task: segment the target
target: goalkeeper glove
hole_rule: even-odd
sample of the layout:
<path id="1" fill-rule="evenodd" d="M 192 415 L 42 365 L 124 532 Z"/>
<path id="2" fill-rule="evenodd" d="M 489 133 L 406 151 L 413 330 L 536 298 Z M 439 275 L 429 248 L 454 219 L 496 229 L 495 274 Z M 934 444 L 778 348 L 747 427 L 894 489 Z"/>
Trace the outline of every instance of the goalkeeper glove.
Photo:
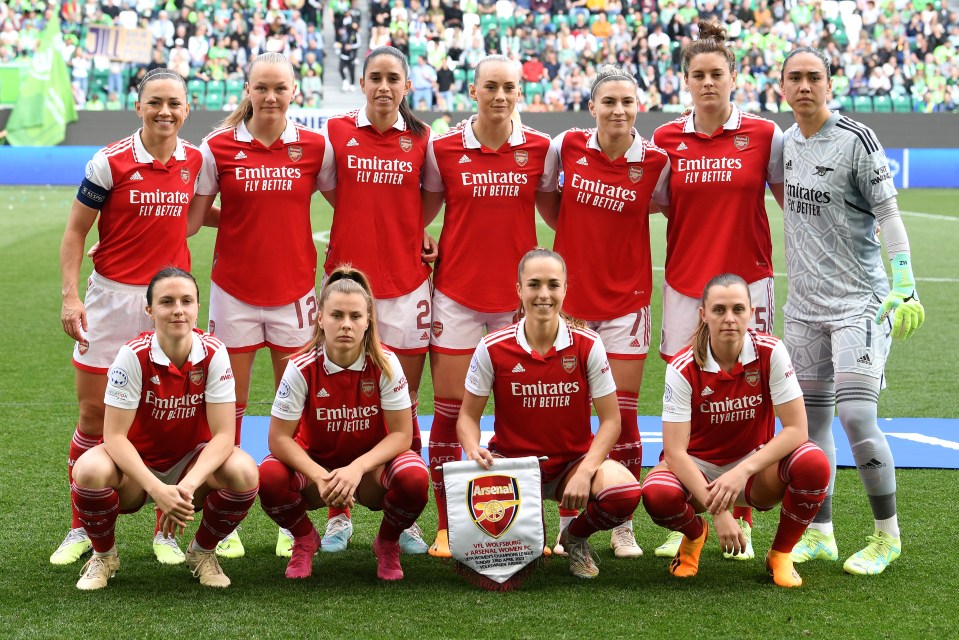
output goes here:
<path id="1" fill-rule="evenodd" d="M 875 320 L 877 324 L 881 324 L 889 314 L 893 314 L 893 326 L 892 333 L 894 337 L 904 339 L 908 338 L 923 324 L 925 317 L 924 309 L 918 298 L 909 254 L 902 252 L 895 255 L 891 261 L 893 276 L 893 287 L 882 303 L 877 313 Z"/>

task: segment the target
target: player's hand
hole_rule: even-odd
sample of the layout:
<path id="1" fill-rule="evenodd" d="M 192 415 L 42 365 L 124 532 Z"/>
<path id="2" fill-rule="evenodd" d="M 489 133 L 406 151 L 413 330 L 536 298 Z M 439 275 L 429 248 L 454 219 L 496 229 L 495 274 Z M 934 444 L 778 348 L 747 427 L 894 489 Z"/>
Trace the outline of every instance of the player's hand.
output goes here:
<path id="1" fill-rule="evenodd" d="M 323 477 L 324 486 L 321 492 L 321 497 L 327 505 L 339 508 L 352 506 L 354 493 L 363 476 L 363 471 L 353 463 L 347 466 L 332 470 Z"/>
<path id="2" fill-rule="evenodd" d="M 494 458 L 490 452 L 485 448 L 477 446 L 471 450 L 464 450 L 467 460 L 471 460 L 476 461 L 479 466 L 486 470 L 490 469 L 493 463 Z"/>
<path id="3" fill-rule="evenodd" d="M 708 492 L 707 500 L 704 505 L 710 514 L 715 517 L 718 513 L 726 511 L 734 506 L 736 498 L 743 489 L 748 479 L 736 466 L 706 485 Z"/>
<path id="4" fill-rule="evenodd" d="M 746 540 L 739 525 L 729 511 L 722 511 L 713 515 L 713 521 L 716 532 L 719 538 L 721 547 L 724 552 L 735 554 L 742 553 L 746 547 Z"/>
<path id="5" fill-rule="evenodd" d="M 438 257 L 438 242 L 433 238 L 424 230 L 423 249 L 421 256 L 422 261 L 427 264 L 432 264 Z"/>
<path id="6" fill-rule="evenodd" d="M 580 510 L 584 509 L 588 502 L 593 475 L 579 469 L 568 481 L 564 490 L 560 504 L 561 508 Z"/>
<path id="7" fill-rule="evenodd" d="M 893 287 L 882 303 L 877 313 L 875 320 L 877 324 L 882 324 L 891 313 L 893 316 L 892 336 L 899 339 L 907 339 L 924 323 L 925 317 L 924 309 L 918 298 L 911 266 L 909 254 L 899 253 L 892 258 Z"/>
<path id="8" fill-rule="evenodd" d="M 161 512 L 161 531 L 166 535 L 175 535 L 178 529 L 181 534 L 188 523 L 193 521 L 193 496 L 189 494 L 182 488 L 177 486 L 162 484 L 150 494 L 156 505 L 156 509 Z"/>
<path id="9" fill-rule="evenodd" d="M 86 255 L 87 255 L 87 257 L 93 258 L 99 247 L 100 241 L 96 241 L 91 247 L 88 251 Z"/>
<path id="10" fill-rule="evenodd" d="M 80 301 L 79 297 L 74 294 L 65 297 L 62 304 L 61 313 L 61 317 L 62 327 L 65 333 L 76 341 L 82 341 L 87 330 L 87 316 L 84 304 Z"/>

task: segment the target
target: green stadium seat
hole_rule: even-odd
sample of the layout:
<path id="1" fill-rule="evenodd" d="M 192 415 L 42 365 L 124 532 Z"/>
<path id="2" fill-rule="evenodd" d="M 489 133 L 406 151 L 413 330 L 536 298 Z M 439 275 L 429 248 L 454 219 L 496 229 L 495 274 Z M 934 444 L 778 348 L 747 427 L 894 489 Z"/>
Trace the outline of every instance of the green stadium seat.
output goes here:
<path id="1" fill-rule="evenodd" d="M 206 92 L 207 96 L 214 94 L 218 95 L 221 99 L 224 97 L 225 89 L 225 82 L 222 80 L 211 80 L 206 82 Z"/>
<path id="2" fill-rule="evenodd" d="M 868 113 L 873 111 L 873 101 L 871 96 L 856 96 L 853 101 L 853 105 L 856 112 L 864 112 Z"/>
<path id="3" fill-rule="evenodd" d="M 491 15 L 484 15 L 480 17 L 480 30 L 484 35 L 492 29 L 497 27 L 497 20 L 495 16 Z"/>
<path id="4" fill-rule="evenodd" d="M 224 97 L 223 93 L 212 92 L 214 93 L 208 93 L 205 100 L 205 106 L 208 111 L 221 110 L 224 103 Z"/>
<path id="5" fill-rule="evenodd" d="M 135 106 L 137 99 L 137 93 L 128 93 L 125 102 L 127 110 L 135 110 Z"/>
<path id="6" fill-rule="evenodd" d="M 544 85 L 540 82 L 525 82 L 523 90 L 525 99 L 527 103 L 531 102 L 534 95 L 543 95 L 545 91 Z"/>
<path id="7" fill-rule="evenodd" d="M 842 96 L 838 98 L 840 105 L 840 111 L 844 113 L 853 112 L 853 99 L 849 96 Z"/>
<path id="8" fill-rule="evenodd" d="M 896 95 L 892 99 L 893 108 L 896 113 L 912 113 L 912 101 L 908 96 Z"/>
<path id="9" fill-rule="evenodd" d="M 238 99 L 242 97 L 244 89 L 244 81 L 236 79 L 231 79 L 226 81 L 225 87 L 227 96 L 232 95 L 236 95 Z"/>
<path id="10" fill-rule="evenodd" d="M 514 16 L 507 17 L 501 17 L 497 19 L 497 23 L 499 28 L 501 32 L 505 32 L 506 29 L 514 27 L 516 24 L 516 20 Z"/>
<path id="11" fill-rule="evenodd" d="M 419 56 L 427 56 L 427 50 L 426 43 L 419 41 L 415 42 L 411 41 L 409 44 L 409 58 L 411 65 L 415 65 Z"/>
<path id="12" fill-rule="evenodd" d="M 889 96 L 875 96 L 873 99 L 873 111 L 878 112 L 887 113 L 892 112 L 892 101 Z"/>

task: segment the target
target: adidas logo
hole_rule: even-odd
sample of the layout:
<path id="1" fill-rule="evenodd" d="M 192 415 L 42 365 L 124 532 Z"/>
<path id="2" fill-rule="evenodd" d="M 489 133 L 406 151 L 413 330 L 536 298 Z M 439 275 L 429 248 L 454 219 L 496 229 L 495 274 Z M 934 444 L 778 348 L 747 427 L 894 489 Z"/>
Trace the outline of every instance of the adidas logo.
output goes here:
<path id="1" fill-rule="evenodd" d="M 429 340 L 429 332 L 424 331 L 422 335 L 421 336 L 420 340 Z"/>
<path id="2" fill-rule="evenodd" d="M 880 469 L 886 467 L 886 463 L 877 460 L 874 458 L 869 461 L 861 465 L 858 465 L 857 469 Z"/>
<path id="3" fill-rule="evenodd" d="M 681 142 L 678 146 L 676 150 L 679 151 L 683 151 L 688 149 L 687 145 L 683 142 Z"/>
<path id="4" fill-rule="evenodd" d="M 629 345 L 630 348 L 641 348 L 642 346 L 638 340 L 637 338 L 633 338 L 630 344 Z"/>
<path id="5" fill-rule="evenodd" d="M 513 373 L 520 373 L 525 372 L 525 370 L 520 363 L 517 363 L 512 370 Z"/>
<path id="6" fill-rule="evenodd" d="M 865 365 L 871 365 L 871 360 L 868 354 L 869 353 L 867 353 L 857 359 L 857 363 Z"/>
<path id="7" fill-rule="evenodd" d="M 468 156 L 464 154 L 460 159 L 458 163 L 460 164 L 469 163 L 471 162 L 471 160 Z"/>
<path id="8" fill-rule="evenodd" d="M 701 394 L 701 398 L 712 394 L 715 392 L 708 386 L 707 386 L 702 390 Z"/>
<path id="9" fill-rule="evenodd" d="M 584 166 L 588 166 L 588 163 L 586 158 L 585 157 L 581 157 L 576 163 L 576 164 Z"/>
<path id="10" fill-rule="evenodd" d="M 245 153 L 241 150 L 234 157 L 235 160 L 239 160 L 246 159 L 247 157 Z"/>
<path id="11" fill-rule="evenodd" d="M 132 181 L 141 181 L 145 179 L 142 176 L 139 171 L 135 171 L 130 177 L 129 179 Z"/>
<path id="12" fill-rule="evenodd" d="M 354 147 L 359 146 L 359 144 L 355 138 L 351 138 L 348 142 L 346 146 L 349 147 Z"/>
<path id="13" fill-rule="evenodd" d="M 155 375 L 150 378 L 150 382 L 153 384 L 158 385 L 160 384 L 160 380 L 158 376 L 156 375 Z"/>
<path id="14" fill-rule="evenodd" d="M 325 397 L 329 397 L 330 394 L 329 394 L 325 388 L 321 388 L 316 394 L 316 397 L 324 398 Z"/>

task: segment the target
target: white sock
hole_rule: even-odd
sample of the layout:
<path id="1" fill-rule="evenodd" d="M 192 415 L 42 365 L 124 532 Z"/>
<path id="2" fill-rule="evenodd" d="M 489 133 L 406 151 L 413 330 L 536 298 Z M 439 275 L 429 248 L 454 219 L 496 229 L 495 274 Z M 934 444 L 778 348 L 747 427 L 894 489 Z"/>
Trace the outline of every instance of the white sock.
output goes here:
<path id="1" fill-rule="evenodd" d="M 212 549 L 206 549 L 200 546 L 197 542 L 195 538 L 191 542 L 188 547 L 188 552 L 195 552 L 208 553 L 214 550 Z"/>
<path id="2" fill-rule="evenodd" d="M 814 529 L 826 535 L 830 536 L 834 535 L 833 522 L 820 523 L 814 522 L 808 526 L 808 529 Z"/>
<path id="3" fill-rule="evenodd" d="M 877 531 L 881 531 L 886 533 L 892 537 L 897 539 L 900 538 L 900 532 L 897 515 L 893 515 L 892 517 L 881 520 L 875 520 L 875 526 Z"/>
<path id="4" fill-rule="evenodd" d="M 560 531 L 565 530 L 576 516 L 560 516 Z"/>
<path id="5" fill-rule="evenodd" d="M 633 523 L 632 519 L 631 519 L 619 525 L 618 525 L 613 529 L 627 529 L 631 531 L 633 530 Z"/>
<path id="6" fill-rule="evenodd" d="M 93 555 L 102 557 L 113 556 L 117 556 L 117 550 L 115 544 L 111 549 L 105 552 L 100 552 L 94 551 Z"/>

